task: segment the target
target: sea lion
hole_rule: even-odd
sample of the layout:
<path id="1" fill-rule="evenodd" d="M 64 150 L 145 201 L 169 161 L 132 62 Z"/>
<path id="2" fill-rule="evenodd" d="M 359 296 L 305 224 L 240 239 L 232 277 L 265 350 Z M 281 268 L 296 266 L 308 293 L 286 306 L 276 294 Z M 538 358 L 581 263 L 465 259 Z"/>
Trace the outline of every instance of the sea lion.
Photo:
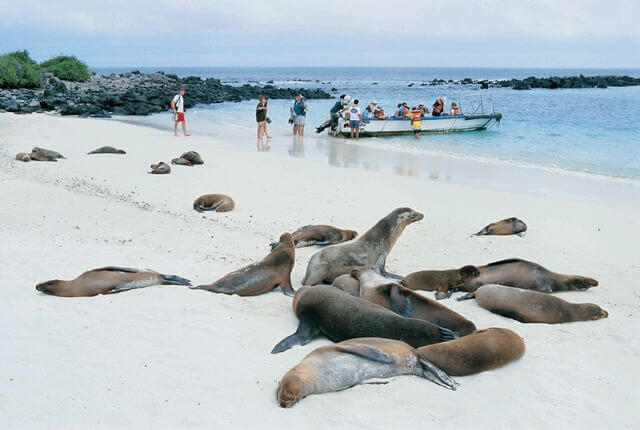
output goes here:
<path id="1" fill-rule="evenodd" d="M 352 387 L 372 378 L 388 378 L 401 375 L 415 375 L 429 380 L 443 387 L 455 390 L 458 383 L 419 354 L 416 349 L 401 341 L 377 338 L 360 338 L 347 340 L 333 345 L 323 346 L 315 349 L 298 364 L 287 372 L 280 381 L 277 392 L 277 401 L 282 408 L 289 408 L 308 395 L 339 391 Z"/>
<path id="2" fill-rule="evenodd" d="M 327 225 L 309 225 L 302 227 L 292 233 L 294 242 L 297 248 L 316 245 L 321 246 L 335 244 L 351 240 L 357 237 L 357 232 L 350 230 L 345 230 Z M 272 248 L 277 246 L 277 242 L 269 244 Z"/>
<path id="3" fill-rule="evenodd" d="M 29 154 L 30 160 L 37 161 L 41 161 L 56 162 L 58 161 L 57 157 L 48 154 L 40 151 L 34 151 Z"/>
<path id="4" fill-rule="evenodd" d="M 435 299 L 439 300 L 450 297 L 452 292 L 456 291 L 456 287 L 469 281 L 480 274 L 478 270 L 475 266 L 467 265 L 459 269 L 445 270 L 425 270 L 411 273 L 405 277 L 400 282 L 403 286 L 412 290 L 416 290 L 435 291 Z"/>
<path id="5" fill-rule="evenodd" d="M 488 225 L 481 230 L 472 236 L 487 235 L 511 235 L 516 234 L 521 237 L 523 237 L 524 233 L 527 229 L 527 225 L 522 221 L 517 218 L 513 217 L 494 222 Z"/>
<path id="6" fill-rule="evenodd" d="M 598 285 L 598 281 L 584 276 L 559 274 L 551 271 L 538 264 L 520 259 L 508 259 L 491 263 L 485 266 L 478 266 L 479 275 L 465 283 L 458 286 L 459 291 L 472 292 L 482 285 L 489 284 L 495 284 L 548 293 L 562 291 L 585 290 Z"/>
<path id="7" fill-rule="evenodd" d="M 424 358 L 449 374 L 455 376 L 465 376 L 501 367 L 512 361 L 519 359 L 525 354 L 525 344 L 521 337 L 513 331 L 503 328 L 487 328 L 458 339 L 442 343 L 424 346 L 418 349 L 418 353 Z"/>
<path id="8" fill-rule="evenodd" d="M 173 275 L 165 275 L 154 271 L 123 267 L 108 266 L 85 272 L 72 281 L 53 280 L 38 284 L 36 290 L 52 295 L 63 297 L 89 297 L 101 294 L 111 294 L 138 288 L 142 288 L 154 285 L 182 285 L 187 286 L 191 285 L 191 280 Z"/>
<path id="9" fill-rule="evenodd" d="M 295 291 L 292 287 L 291 274 L 295 261 L 295 248 L 291 234 L 285 233 L 280 236 L 279 245 L 259 262 L 230 273 L 209 285 L 200 285 L 190 288 L 207 290 L 218 293 L 235 294 L 242 296 L 254 296 L 266 293 L 279 285 L 285 295 L 293 296 Z"/>
<path id="10" fill-rule="evenodd" d="M 32 148 L 32 153 L 39 153 L 44 154 L 50 157 L 63 159 L 67 158 L 60 154 L 61 153 L 55 151 L 37 147 Z"/>
<path id="11" fill-rule="evenodd" d="M 467 319 L 443 305 L 405 287 L 400 284 L 384 278 L 372 269 L 352 269 L 351 276 L 359 281 L 359 290 L 356 296 L 393 311 L 401 316 L 429 321 L 439 326 L 450 329 L 460 336 L 468 335 L 476 330 L 475 325 Z"/>
<path id="12" fill-rule="evenodd" d="M 409 208 L 398 208 L 387 215 L 361 236 L 351 242 L 330 246 L 315 253 L 309 261 L 303 281 L 303 285 L 315 285 L 323 282 L 332 283 L 335 278 L 343 274 L 349 273 L 352 268 L 373 268 L 381 274 L 387 277 L 401 278 L 386 271 L 385 264 L 387 256 L 407 225 L 423 219 L 424 215 Z"/>
<path id="13" fill-rule="evenodd" d="M 208 194 L 201 196 L 194 201 L 193 206 L 194 210 L 201 212 L 206 211 L 225 212 L 233 210 L 235 206 L 234 200 L 230 197 L 226 195 L 222 194 Z"/>
<path id="14" fill-rule="evenodd" d="M 148 173 L 155 174 L 169 174 L 171 171 L 171 167 L 167 164 L 163 162 L 159 162 L 158 164 L 153 164 L 150 166 L 152 170 Z"/>
<path id="15" fill-rule="evenodd" d="M 589 303 L 570 303 L 558 297 L 536 291 L 521 290 L 498 285 L 485 285 L 480 287 L 474 292 L 462 296 L 460 300 L 475 298 L 477 303 L 482 307 L 494 313 L 525 323 L 542 323 L 553 324 L 569 322 L 596 320 L 608 317 L 608 312 L 602 309 L 598 305 Z"/>
<path id="16" fill-rule="evenodd" d="M 29 153 L 21 152 L 16 155 L 16 160 L 24 162 L 28 162 L 31 161 L 31 157 Z"/>
<path id="17" fill-rule="evenodd" d="M 360 297 L 360 286 L 359 281 L 349 274 L 346 274 L 338 276 L 331 285 L 345 292 L 350 295 L 357 297 Z"/>
<path id="18" fill-rule="evenodd" d="M 426 321 L 400 316 L 389 310 L 360 298 L 352 296 L 332 286 L 326 285 L 301 287 L 296 293 L 293 300 L 293 309 L 299 320 L 299 325 L 295 333 L 285 338 L 276 345 L 271 352 L 278 353 L 289 349 L 295 345 L 305 345 L 319 335 L 323 335 L 335 342 L 362 337 L 378 337 L 403 341 L 414 347 L 450 340 L 458 337 L 453 331 Z"/>
<path id="19" fill-rule="evenodd" d="M 114 148 L 115 147 L 107 146 L 103 146 L 88 153 L 88 155 L 95 154 L 125 154 L 127 153 L 123 150 Z"/>
<path id="20" fill-rule="evenodd" d="M 175 158 L 171 160 L 171 164 L 178 165 L 192 166 L 193 165 L 190 161 L 183 158 Z"/>
<path id="21" fill-rule="evenodd" d="M 194 165 L 199 165 L 204 164 L 204 162 L 202 158 L 198 152 L 194 151 L 189 151 L 184 153 L 179 157 L 186 160 L 187 160 L 193 164 Z"/>

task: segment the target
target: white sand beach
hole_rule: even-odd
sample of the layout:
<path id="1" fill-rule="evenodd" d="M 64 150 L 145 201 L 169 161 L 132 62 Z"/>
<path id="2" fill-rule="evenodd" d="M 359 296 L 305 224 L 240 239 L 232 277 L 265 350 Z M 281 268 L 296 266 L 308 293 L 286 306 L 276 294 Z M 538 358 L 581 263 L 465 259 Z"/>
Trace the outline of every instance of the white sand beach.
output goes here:
<path id="1" fill-rule="evenodd" d="M 518 187 L 518 175 L 509 174 L 510 188 L 485 187 L 481 178 L 465 184 L 413 178 L 374 171 L 329 166 L 325 161 L 243 150 L 233 141 L 200 136 L 174 138 L 172 132 L 110 121 L 35 115 L 0 114 L 0 257 L 5 278 L 0 293 L 0 429 L 169 428 L 280 428 L 303 429 L 352 428 L 390 429 L 409 428 L 465 429 L 470 428 L 637 428 L 640 393 L 640 295 L 638 245 L 640 238 L 640 203 L 637 185 L 607 183 L 607 196 L 595 195 L 591 179 L 556 173 L 553 196 L 529 185 Z M 395 377 L 379 385 L 361 385 L 341 392 L 309 396 L 288 410 L 276 404 L 277 381 L 313 349 L 330 342 L 323 338 L 274 356 L 271 347 L 298 327 L 290 299 L 277 290 L 259 297 L 243 298 L 165 285 L 92 298 L 60 298 L 37 293 L 35 284 L 52 279 L 72 279 L 86 270 L 107 265 L 147 268 L 192 279 L 194 284 L 208 283 L 269 253 L 268 245 L 281 234 L 307 224 L 330 224 L 363 232 L 390 211 L 404 205 L 424 213 L 425 219 L 407 228 L 387 259 L 388 270 L 405 275 L 421 269 L 445 269 L 515 257 L 535 261 L 556 272 L 595 277 L 601 284 L 587 291 L 557 294 L 570 302 L 595 302 L 610 313 L 604 320 L 555 325 L 525 324 L 487 312 L 472 301 L 445 300 L 445 304 L 474 322 L 478 328 L 507 327 L 525 338 L 525 357 L 500 369 L 456 379 L 461 385 L 453 392 L 414 376 Z M 488 223 L 512 216 L 525 220 L 529 228 L 525 237 L 469 237 Z M 237 204 L 233 212 L 199 214 L 192 209 L 193 199 L 205 193 L 229 193 Z M 149 175 L 149 164 L 175 158 L 187 150 L 197 150 L 205 160 L 203 167 L 174 166 L 170 175 Z M 53 149 L 68 157 L 55 163 L 15 161 L 15 154 L 36 146 Z M 318 248 L 298 248 L 292 283 L 298 289 L 309 259 Z M 127 155 L 85 155 L 89 151 L 106 144 L 127 150 Z M 490 165 L 492 181 L 500 177 L 500 165 Z M 521 169 L 522 182 L 527 184 L 528 169 Z M 565 184 L 571 184 L 571 193 L 563 193 Z M 584 198 L 565 197 L 581 193 Z"/>

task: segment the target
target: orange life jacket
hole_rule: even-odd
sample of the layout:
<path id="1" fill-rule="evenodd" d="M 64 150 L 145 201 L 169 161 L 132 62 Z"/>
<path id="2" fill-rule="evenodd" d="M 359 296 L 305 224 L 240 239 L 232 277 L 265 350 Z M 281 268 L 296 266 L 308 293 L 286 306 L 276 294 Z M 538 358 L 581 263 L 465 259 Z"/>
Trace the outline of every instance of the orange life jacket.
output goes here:
<path id="1" fill-rule="evenodd" d="M 411 111 L 412 115 L 412 121 L 421 121 L 422 119 L 422 111 L 417 109 L 418 110 L 415 110 Z"/>

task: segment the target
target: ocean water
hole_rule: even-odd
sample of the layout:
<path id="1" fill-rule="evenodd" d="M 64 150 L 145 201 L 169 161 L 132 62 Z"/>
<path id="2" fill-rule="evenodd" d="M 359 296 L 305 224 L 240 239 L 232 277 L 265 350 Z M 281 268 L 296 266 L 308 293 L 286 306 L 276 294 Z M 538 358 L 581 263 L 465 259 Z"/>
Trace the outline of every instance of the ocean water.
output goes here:
<path id="1" fill-rule="evenodd" d="M 431 135 L 423 134 L 419 142 L 411 136 L 360 139 L 360 151 L 386 151 L 392 159 L 401 153 L 410 154 L 400 166 L 386 160 L 386 170 L 397 171 L 411 170 L 411 158 L 419 159 L 421 155 L 443 155 L 525 166 L 607 176 L 635 182 L 640 180 L 640 87 L 520 91 L 504 88 L 478 89 L 477 85 L 448 84 L 437 86 L 419 85 L 432 79 L 500 79 L 551 76 L 621 74 L 640 76 L 639 70 L 442 68 L 189 68 L 177 69 L 162 69 L 182 76 L 193 75 L 218 78 L 227 84 L 266 83 L 273 80 L 273 85 L 287 87 L 320 87 L 336 95 L 347 94 L 360 100 L 362 105 L 374 100 L 384 105 L 387 113 L 393 113 L 398 102 L 405 101 L 412 105 L 423 102 L 429 106 L 438 95 L 460 103 L 464 112 L 496 110 L 504 115 L 501 124 L 484 131 Z M 344 144 L 345 140 L 314 134 L 314 128 L 327 118 L 329 109 L 336 100 L 311 100 L 304 143 L 291 141 L 288 121 L 290 101 L 271 100 L 268 107 L 273 137 L 270 147 L 273 151 L 287 151 L 291 156 L 328 157 L 330 164 L 363 163 L 349 158 L 354 149 L 336 147 Z M 255 101 L 194 107 L 188 114 L 189 125 L 195 133 L 221 137 L 234 136 L 255 148 Z M 169 114 L 157 114 L 139 121 L 164 127 L 169 121 Z M 119 72 L 131 69 L 95 69 L 99 73 Z M 344 160 L 336 159 L 336 152 L 344 154 Z"/>

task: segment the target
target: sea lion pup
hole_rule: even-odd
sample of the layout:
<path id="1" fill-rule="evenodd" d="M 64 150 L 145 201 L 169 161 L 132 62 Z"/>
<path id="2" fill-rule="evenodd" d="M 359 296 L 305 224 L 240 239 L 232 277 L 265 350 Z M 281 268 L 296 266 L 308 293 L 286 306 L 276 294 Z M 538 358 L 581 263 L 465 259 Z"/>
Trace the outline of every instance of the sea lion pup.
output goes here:
<path id="1" fill-rule="evenodd" d="M 332 283 L 335 278 L 343 274 L 348 274 L 352 268 L 373 268 L 382 275 L 389 277 L 400 278 L 399 276 L 386 272 L 385 265 L 387 256 L 407 225 L 423 219 L 424 215 L 409 208 L 398 208 L 387 215 L 361 236 L 351 242 L 330 246 L 315 253 L 309 261 L 303 281 L 303 285 L 315 285 L 323 282 Z"/>
<path id="2" fill-rule="evenodd" d="M 352 296 L 332 286 L 326 285 L 301 287 L 296 293 L 293 300 L 294 313 L 299 317 L 299 325 L 295 333 L 285 338 L 276 345 L 271 352 L 276 353 L 282 352 L 296 345 L 305 345 L 319 335 L 323 335 L 335 342 L 362 337 L 378 337 L 403 341 L 414 347 L 450 340 L 458 337 L 453 331 L 423 320 L 402 317 L 389 310 L 360 298 Z"/>
<path id="3" fill-rule="evenodd" d="M 88 155 L 95 154 L 125 154 L 127 153 L 123 150 L 114 148 L 115 147 L 109 146 L 103 146 L 88 153 Z"/>
<path id="4" fill-rule="evenodd" d="M 178 165 L 192 166 L 193 165 L 190 161 L 183 158 L 175 158 L 171 160 L 171 164 Z"/>
<path id="5" fill-rule="evenodd" d="M 152 170 L 148 173 L 155 174 L 168 174 L 172 171 L 169 165 L 163 162 L 159 162 L 158 164 L 153 164 L 150 166 Z"/>
<path id="6" fill-rule="evenodd" d="M 50 157 L 63 159 L 67 158 L 60 154 L 61 153 L 55 151 L 37 147 L 32 148 L 32 153 L 39 153 L 44 154 Z"/>
<path id="7" fill-rule="evenodd" d="M 233 210 L 235 206 L 234 200 L 229 196 L 222 194 L 209 194 L 201 196 L 194 201 L 193 206 L 194 210 L 201 212 L 206 211 L 225 212 Z"/>
<path id="8" fill-rule="evenodd" d="M 519 218 L 512 217 L 495 222 L 488 225 L 481 230 L 477 233 L 471 236 L 490 235 L 511 235 L 516 234 L 521 237 L 523 237 L 527 229 L 527 225 L 523 221 L 518 219 Z"/>
<path id="9" fill-rule="evenodd" d="M 16 155 L 16 160 L 24 162 L 28 162 L 31 161 L 31 158 L 29 153 L 21 152 Z"/>
<path id="10" fill-rule="evenodd" d="M 489 284 L 495 284 L 542 292 L 549 293 L 559 291 L 585 290 L 598 285 L 598 281 L 584 276 L 559 274 L 551 271 L 538 264 L 520 259 L 509 259 L 491 263 L 485 266 L 478 266 L 479 275 L 467 282 L 458 286 L 459 291 L 472 292 L 482 285 Z"/>
<path id="11" fill-rule="evenodd" d="M 187 160 L 193 164 L 194 165 L 199 165 L 204 164 L 204 162 L 202 158 L 198 152 L 194 151 L 189 151 L 184 153 L 179 157 L 186 160 Z"/>
<path id="12" fill-rule="evenodd" d="M 596 320 L 608 317 L 608 312 L 602 309 L 598 305 L 589 303 L 570 303 L 558 297 L 536 291 L 521 290 L 498 285 L 487 285 L 479 287 L 476 291 L 462 296 L 460 300 L 475 298 L 480 306 L 494 313 L 525 323 L 542 323 L 553 324 L 578 321 Z"/>
<path id="13" fill-rule="evenodd" d="M 360 338 L 343 341 L 337 344 L 316 348 L 297 365 L 288 371 L 280 381 L 277 393 L 278 404 L 284 408 L 289 408 L 308 395 L 339 391 L 352 387 L 372 378 L 388 378 L 401 375 L 415 375 L 429 380 L 448 389 L 455 390 L 458 384 L 444 372 L 422 357 L 416 349 L 401 341 L 377 338 Z"/>
<path id="14" fill-rule="evenodd" d="M 235 271 L 208 285 L 200 285 L 190 288 L 207 290 L 218 293 L 235 294 L 242 296 L 254 296 L 263 294 L 270 291 L 279 285 L 285 295 L 291 296 L 295 294 L 291 281 L 291 274 L 295 261 L 295 248 L 291 234 L 285 233 L 280 236 L 278 246 L 259 262 Z"/>
<path id="15" fill-rule="evenodd" d="M 302 227 L 292 233 L 294 242 L 297 248 L 316 245 L 321 246 L 335 244 L 351 240 L 357 237 L 357 232 L 350 230 L 345 230 L 327 225 L 309 225 Z M 277 246 L 277 242 L 275 242 L 270 244 L 272 249 Z"/>
<path id="16" fill-rule="evenodd" d="M 503 328 L 488 328 L 476 332 L 464 337 L 451 341 L 418 348 L 418 354 L 451 376 L 465 376 L 501 367 L 512 361 L 519 359 L 525 354 L 525 344 L 521 337 L 513 331 Z"/>
<path id="17" fill-rule="evenodd" d="M 434 291 L 436 300 L 449 298 L 459 285 L 468 282 L 480 274 L 479 270 L 475 266 L 467 265 L 459 269 L 445 270 L 425 270 L 411 273 L 405 277 L 400 282 L 403 286 L 412 290 L 417 290 Z"/>
<path id="18" fill-rule="evenodd" d="M 460 336 L 468 335 L 476 330 L 476 326 L 470 321 L 454 311 L 435 301 L 411 290 L 395 282 L 383 278 L 372 269 L 352 269 L 351 276 L 359 281 L 359 297 L 393 311 L 401 316 L 429 321 L 439 326 L 450 329 Z"/>
<path id="19" fill-rule="evenodd" d="M 123 267 L 108 266 L 85 272 L 73 280 L 69 281 L 57 280 L 48 281 L 37 285 L 36 290 L 49 294 L 62 297 L 89 297 L 101 294 L 110 294 L 155 285 L 178 285 L 191 286 L 191 280 L 173 275 L 165 275 L 154 271 Z"/>

